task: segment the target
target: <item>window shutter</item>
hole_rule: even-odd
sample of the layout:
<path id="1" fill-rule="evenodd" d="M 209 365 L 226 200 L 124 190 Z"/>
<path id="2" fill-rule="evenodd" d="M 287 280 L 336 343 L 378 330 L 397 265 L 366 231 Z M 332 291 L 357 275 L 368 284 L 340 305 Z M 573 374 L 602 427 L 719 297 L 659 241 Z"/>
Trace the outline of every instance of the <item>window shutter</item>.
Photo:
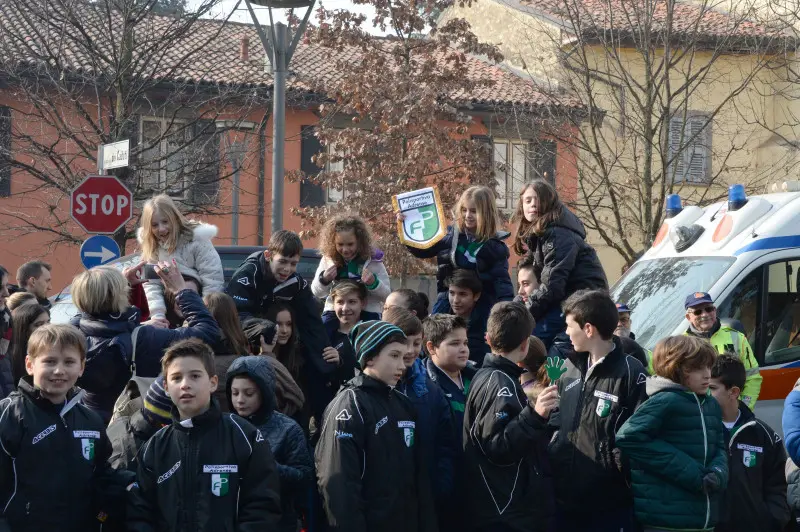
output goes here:
<path id="1" fill-rule="evenodd" d="M 686 155 L 686 163 L 688 175 L 688 180 L 693 183 L 705 183 L 707 180 L 707 170 L 710 159 L 709 154 L 710 150 L 707 141 L 707 128 L 705 128 L 706 116 L 693 116 L 688 121 L 688 131 L 687 136 L 690 140 Z"/>
<path id="2" fill-rule="evenodd" d="M 668 159 L 672 161 L 668 168 L 669 175 L 674 179 L 674 183 L 683 183 L 686 177 L 685 156 L 685 152 L 681 152 L 681 143 L 683 135 L 683 115 L 672 117 L 669 123 L 668 144 Z M 687 140 L 683 139 L 684 143 Z"/>
<path id="3" fill-rule="evenodd" d="M 220 139 L 217 133 L 214 120 L 197 120 L 194 126 L 194 144 L 198 158 L 196 165 L 196 171 L 192 172 L 192 182 L 188 184 L 193 204 L 200 205 L 214 204 L 219 190 L 220 170 Z"/>
<path id="4" fill-rule="evenodd" d="M 314 135 L 315 126 L 301 126 L 301 171 L 308 176 L 316 176 L 323 170 L 313 162 L 312 158 L 323 151 L 322 145 L 318 138 Z M 323 186 L 313 183 L 306 179 L 303 179 L 300 184 L 300 207 L 319 207 L 325 205 L 325 190 Z"/>
<path id="5" fill-rule="evenodd" d="M 11 152 L 12 146 L 11 111 L 10 107 L 0 106 L 0 197 L 9 197 L 11 194 L 11 163 L 12 159 Z"/>
<path id="6" fill-rule="evenodd" d="M 529 160 L 532 164 L 528 165 L 528 179 L 540 178 L 545 179 L 550 183 L 555 185 L 556 175 L 557 142 L 550 140 L 539 140 L 530 144 L 529 149 L 530 153 Z"/>

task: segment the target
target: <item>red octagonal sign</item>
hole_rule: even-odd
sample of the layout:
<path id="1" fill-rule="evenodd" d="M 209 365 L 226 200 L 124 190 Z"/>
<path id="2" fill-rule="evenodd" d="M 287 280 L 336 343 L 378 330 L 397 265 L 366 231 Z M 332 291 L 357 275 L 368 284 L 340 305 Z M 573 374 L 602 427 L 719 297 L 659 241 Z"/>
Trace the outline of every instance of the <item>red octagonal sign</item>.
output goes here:
<path id="1" fill-rule="evenodd" d="M 120 180 L 113 176 L 88 176 L 71 192 L 70 209 L 72 217 L 87 233 L 113 234 L 130 220 L 133 214 L 133 208 L 132 193 Z"/>

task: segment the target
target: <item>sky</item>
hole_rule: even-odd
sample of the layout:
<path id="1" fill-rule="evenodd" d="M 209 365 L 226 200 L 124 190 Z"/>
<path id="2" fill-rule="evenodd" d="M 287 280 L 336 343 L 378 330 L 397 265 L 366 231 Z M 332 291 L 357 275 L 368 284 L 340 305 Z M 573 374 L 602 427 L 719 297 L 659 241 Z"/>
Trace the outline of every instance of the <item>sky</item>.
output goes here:
<path id="1" fill-rule="evenodd" d="M 374 11 L 371 7 L 362 5 L 356 6 L 349 0 L 318 0 L 315 8 L 321 4 L 328 9 L 348 9 L 353 12 L 358 13 L 364 13 L 369 18 L 374 15 Z M 214 9 L 213 16 L 218 17 L 228 16 L 237 4 L 237 0 L 222 0 L 219 6 Z M 251 23 L 252 20 L 243 0 L 237 10 L 231 18 L 232 21 Z M 269 18 L 268 9 L 253 5 L 260 22 L 263 24 L 269 24 Z M 286 15 L 279 8 L 273 11 L 273 16 L 276 21 L 286 21 Z M 188 5 L 192 7 L 196 6 L 202 2 L 202 0 L 189 0 Z M 305 13 L 301 9 L 297 15 L 301 16 Z M 376 34 L 381 33 L 377 30 L 374 30 Z M 314 16 L 312 12 L 312 21 Z"/>

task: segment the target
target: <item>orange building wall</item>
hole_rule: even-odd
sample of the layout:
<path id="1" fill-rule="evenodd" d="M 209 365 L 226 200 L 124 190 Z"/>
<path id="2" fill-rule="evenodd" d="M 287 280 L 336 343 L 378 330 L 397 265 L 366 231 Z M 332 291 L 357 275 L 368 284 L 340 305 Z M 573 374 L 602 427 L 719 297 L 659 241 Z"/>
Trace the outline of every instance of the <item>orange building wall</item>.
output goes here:
<path id="1" fill-rule="evenodd" d="M 83 269 L 79 255 L 79 245 L 63 243 L 49 246 L 52 235 L 43 230 L 5 231 L 0 241 L 0 264 L 10 271 L 12 283 L 17 268 L 27 260 L 41 259 L 53 264 L 53 295 L 70 282 L 73 277 Z M 59 220 L 80 240 L 90 237 L 72 222 L 69 216 L 69 196 L 40 190 L 33 191 L 37 181 L 16 171 L 12 177 L 12 197 L 0 199 L 0 227 L 8 227 L 21 217 L 43 228 L 49 227 L 54 219 L 48 214 L 52 205 Z M 248 135 L 249 148 L 241 174 L 240 191 L 239 245 L 257 245 L 257 203 L 258 150 L 257 135 L 253 133 Z M 319 121 L 314 112 L 287 110 L 285 165 L 287 173 L 300 168 L 300 126 L 313 125 Z M 575 158 L 567 148 L 560 148 L 557 160 L 557 176 L 559 190 L 567 199 L 576 192 Z M 296 231 L 301 229 L 300 220 L 289 212 L 291 208 L 299 206 L 300 184 L 287 181 L 284 186 L 284 228 Z M 271 122 L 267 126 L 267 140 L 264 226 L 266 242 L 269 238 L 271 211 Z M 230 245 L 232 241 L 232 215 L 226 214 L 201 218 L 206 222 L 218 225 L 219 232 L 215 242 L 219 245 Z M 233 195 L 233 181 L 229 179 L 221 182 L 219 200 L 220 209 L 229 213 Z M 485 128 L 475 123 L 469 134 L 485 134 Z M 138 208 L 127 228 L 136 228 L 139 213 Z M 136 245 L 135 240 L 128 240 L 126 253 L 134 252 Z M 15 157 L 25 157 L 15 144 L 12 148 Z M 15 128 L 20 127 L 18 117 L 11 117 Z M 86 165 L 86 173 L 94 173 L 90 163 Z M 307 241 L 306 246 L 315 247 L 315 241 Z M 511 264 L 516 264 L 516 258 L 512 257 Z M 76 159 L 75 164 L 80 165 L 80 159 Z M 0 94 L 0 106 L 4 100 Z"/>

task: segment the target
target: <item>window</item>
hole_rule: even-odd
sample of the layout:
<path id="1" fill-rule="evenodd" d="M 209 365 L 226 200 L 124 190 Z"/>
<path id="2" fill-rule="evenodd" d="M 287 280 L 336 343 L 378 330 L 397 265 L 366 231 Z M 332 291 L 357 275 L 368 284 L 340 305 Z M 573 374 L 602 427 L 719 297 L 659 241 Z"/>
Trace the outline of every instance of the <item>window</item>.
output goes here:
<path id="1" fill-rule="evenodd" d="M 516 207 L 517 199 L 525 183 L 533 178 L 543 178 L 555 184 L 556 150 L 556 142 L 543 140 L 534 142 L 515 140 L 493 139 L 493 155 L 495 167 L 495 177 L 497 185 L 497 201 L 498 207 L 508 210 L 512 210 Z"/>
<path id="2" fill-rule="evenodd" d="M 710 119 L 707 115 L 695 112 L 685 114 L 681 112 L 672 117 L 669 122 L 668 141 L 668 173 L 675 183 L 702 184 L 709 184 L 711 169 L 711 133 L 712 129 Z"/>
<path id="3" fill-rule="evenodd" d="M 141 131 L 142 159 L 141 180 L 144 187 L 155 192 L 162 192 L 176 198 L 182 199 L 186 198 L 189 187 L 186 182 L 188 171 L 187 165 L 191 162 L 190 150 L 186 147 L 192 139 L 192 128 L 188 127 L 184 121 L 151 117 L 144 117 L 142 121 Z"/>
<path id="4" fill-rule="evenodd" d="M 344 185 L 344 179 L 341 174 L 334 179 L 327 181 L 326 201 L 329 203 L 337 203 L 345 198 L 346 192 Z M 328 162 L 326 165 L 326 172 L 342 172 L 344 169 L 344 161 L 338 161 L 336 162 Z M 331 156 L 337 154 L 335 147 L 331 144 L 328 148 L 328 152 Z"/>
<path id="5" fill-rule="evenodd" d="M 800 259 L 791 259 L 776 262 L 756 268 L 741 282 L 719 307 L 719 317 L 737 320 L 741 323 L 760 364 L 768 366 L 794 361 L 800 359 L 800 298 L 798 294 L 798 282 L 800 275 Z"/>

